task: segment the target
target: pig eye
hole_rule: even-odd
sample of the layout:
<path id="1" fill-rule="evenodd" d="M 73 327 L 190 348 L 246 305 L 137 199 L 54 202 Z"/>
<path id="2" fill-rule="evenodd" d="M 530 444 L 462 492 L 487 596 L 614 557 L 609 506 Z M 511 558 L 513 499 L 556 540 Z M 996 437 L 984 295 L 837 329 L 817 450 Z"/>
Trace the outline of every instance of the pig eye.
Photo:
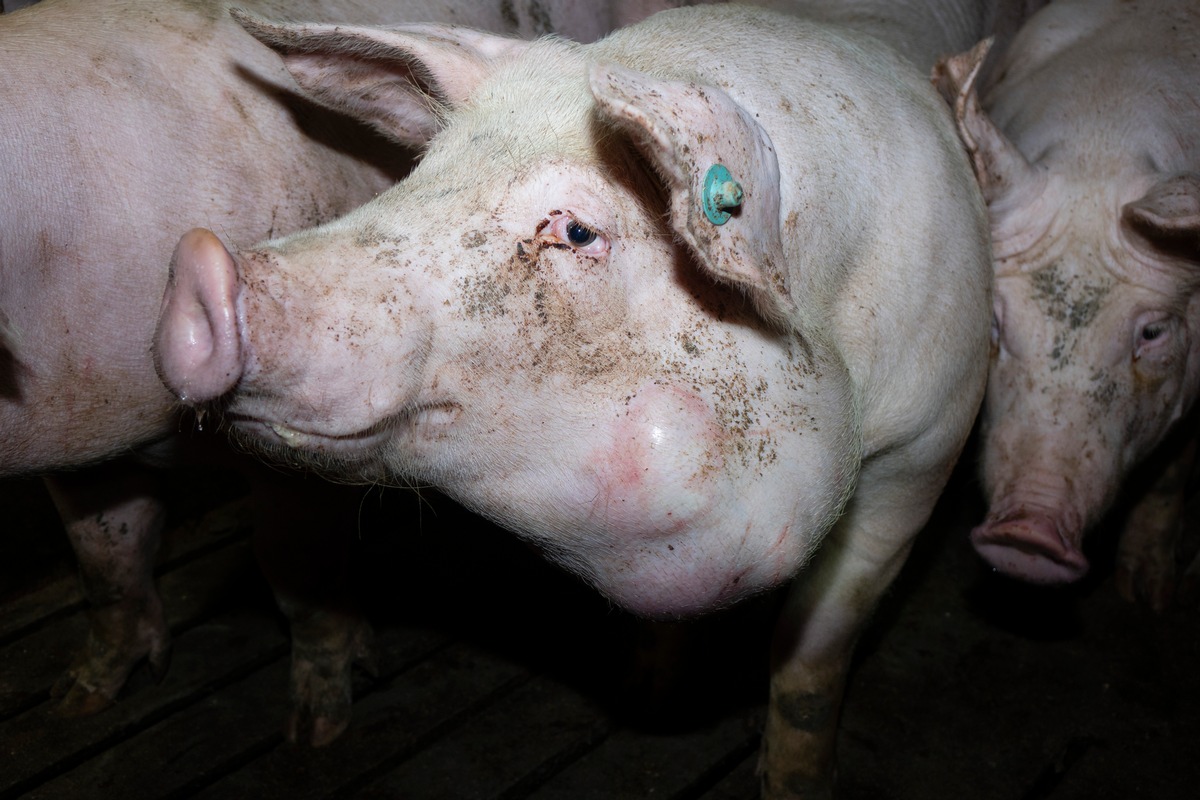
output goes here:
<path id="1" fill-rule="evenodd" d="M 1148 325 L 1143 328 L 1141 337 L 1142 341 L 1153 341 L 1161 336 L 1165 329 L 1163 325 L 1159 324 L 1152 325 Z"/>
<path id="2" fill-rule="evenodd" d="M 566 237 L 568 242 L 577 247 L 586 247 L 594 242 L 597 237 L 597 233 L 572 219 L 566 226 Z"/>
<path id="3" fill-rule="evenodd" d="M 1161 351 L 1167 344 L 1171 337 L 1170 335 L 1175 322 L 1173 317 L 1161 314 L 1148 314 L 1139 319 L 1135 330 L 1134 351 L 1135 360 Z"/>
<path id="4" fill-rule="evenodd" d="M 609 244 L 605 236 L 595 229 L 566 214 L 561 214 L 551 220 L 549 231 L 550 235 L 579 252 L 591 256 L 603 256 L 609 250 Z"/>

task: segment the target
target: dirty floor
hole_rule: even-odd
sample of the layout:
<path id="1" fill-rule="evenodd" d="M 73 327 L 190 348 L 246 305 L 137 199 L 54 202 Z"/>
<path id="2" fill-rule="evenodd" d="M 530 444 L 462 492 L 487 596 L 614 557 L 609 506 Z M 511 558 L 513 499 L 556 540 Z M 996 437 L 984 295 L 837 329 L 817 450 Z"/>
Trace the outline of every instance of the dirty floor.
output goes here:
<path id="1" fill-rule="evenodd" d="M 772 597 L 700 622 L 651 629 L 625 615 L 503 533 L 434 494 L 366 493 L 355 586 L 377 630 L 378 674 L 358 676 L 353 725 L 339 741 L 322 750 L 288 746 L 280 735 L 286 700 L 287 638 L 251 552 L 248 510 L 236 480 L 186 471 L 173 477 L 176 506 L 158 572 L 174 636 L 173 663 L 161 684 L 139 669 L 114 708 L 89 719 L 65 720 L 55 717 L 47 690 L 68 661 L 86 623 L 65 538 L 37 481 L 0 484 L 0 506 L 6 510 L 0 566 L 0 798 L 461 798 L 540 799 L 658 798 L 724 800 L 755 797 L 754 767 L 766 688 L 765 665 Z M 1068 591 L 1037 590 L 988 576 L 970 550 L 965 534 L 982 512 L 970 479 L 959 475 L 862 643 L 846 704 L 840 741 L 840 796 L 849 800 L 1075 800 L 1196 797 L 1200 787 L 1200 627 L 1195 610 L 1155 616 L 1118 598 L 1099 542 L 1095 576 Z"/>

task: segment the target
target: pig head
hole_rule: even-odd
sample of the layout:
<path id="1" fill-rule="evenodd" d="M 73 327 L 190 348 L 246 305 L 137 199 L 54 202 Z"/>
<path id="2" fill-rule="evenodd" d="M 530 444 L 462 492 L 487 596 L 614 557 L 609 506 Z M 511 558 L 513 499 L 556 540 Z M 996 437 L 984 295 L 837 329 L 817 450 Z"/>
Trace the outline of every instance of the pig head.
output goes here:
<path id="1" fill-rule="evenodd" d="M 775 155 L 757 123 L 722 93 L 644 77 L 617 66 L 586 68 L 577 49 L 562 43 L 528 44 L 445 28 L 371 33 L 373 47 L 404 80 L 355 86 L 344 103 L 402 140 L 423 141 L 444 124 L 444 132 L 400 187 L 334 224 L 245 253 L 236 262 L 210 233 L 195 232 L 180 243 L 158 338 L 161 372 L 184 400 L 203 401 L 236 389 L 225 412 L 236 431 L 280 455 L 324 462 L 340 475 L 366 481 L 416 475 L 529 536 L 623 605 L 647 613 L 684 613 L 715 607 L 793 575 L 841 510 L 857 471 L 854 421 L 837 410 L 852 402 L 845 367 L 815 327 L 809 331 L 788 293 L 779 221 L 779 178 Z M 242 21 L 288 54 L 289 67 L 316 97 L 345 96 L 344 77 L 325 78 L 339 32 L 322 28 L 303 37 Z M 739 177 L 744 193 L 739 220 L 721 228 L 702 217 L 703 169 L 720 161 Z M 658 181 L 619 134 L 632 131 L 665 181 Z M 671 227 L 654 212 L 669 194 Z"/>
<path id="2" fill-rule="evenodd" d="M 313 225 L 354 208 L 390 186 L 410 166 L 409 152 L 389 147 L 359 125 L 298 96 L 277 55 L 250 38 L 229 16 L 224 0 L 56 0 L 0 18 L 0 479 L 45 474 L 77 555 L 93 609 L 91 634 L 77 661 L 54 689 L 67 713 L 91 713 L 111 703 L 134 665 L 146 656 L 159 675 L 165 668 L 170 637 L 153 579 L 154 558 L 165 511 L 157 470 L 196 456 L 226 461 L 224 437 L 196 435 L 181 419 L 176 399 L 157 378 L 150 350 L 171 251 L 187 227 L 203 223 L 231 241 L 246 243 Z M 312 716 L 314 744 L 329 740 L 344 726 L 349 710 L 351 650 L 359 650 L 355 628 L 339 614 L 319 614 L 301 599 L 332 596 L 312 589 L 337 569 L 340 525 L 353 525 L 353 502 L 342 519 L 315 480 L 296 490 L 253 459 L 237 459 L 239 469 L 252 476 L 262 513 L 256 525 L 257 550 L 292 626 L 294 720 Z M 383 24 L 401 21 L 470 19 L 479 26 L 531 37 L 551 32 L 586 40 L 653 11 L 663 0 L 502 0 L 237 0 L 240 7 L 291 17 Z M 301 552 L 313 553 L 311 574 L 302 568 Z"/>
<path id="3" fill-rule="evenodd" d="M 180 398 L 197 405 L 220 399 L 234 430 L 257 448 L 365 482 L 412 475 L 433 482 L 471 506 L 534 539 L 624 605 L 648 613 L 683 613 L 710 608 L 783 581 L 805 563 L 850 496 L 861 459 L 913 421 L 852 383 L 881 377 L 878 336 L 863 330 L 862 302 L 871 306 L 875 325 L 917 326 L 878 301 L 885 290 L 914 303 L 935 290 L 869 283 L 849 312 L 841 296 L 855 286 L 853 233 L 882 219 L 853 218 L 829 199 L 837 180 L 871 181 L 840 149 L 862 142 L 783 134 L 808 177 L 782 179 L 774 141 L 747 105 L 767 103 L 824 130 L 852 107 L 837 98 L 796 104 L 770 79 L 738 98 L 732 85 L 703 85 L 634 32 L 584 48 L 560 41 L 527 43 L 439 25 L 376 29 L 268 25 L 243 16 L 242 25 L 283 53 L 289 68 L 311 95 L 370 121 L 398 140 L 428 146 L 420 165 L 399 186 L 336 222 L 232 256 L 210 232 L 193 231 L 178 246 L 156 341 L 160 373 Z M 740 192 L 722 225 L 705 216 L 709 169 L 724 164 Z M 978 231 L 969 227 L 966 263 L 978 259 Z M 973 415 L 971 395 L 954 411 L 959 427 Z M 956 364 L 951 374 L 979 376 L 981 367 Z M 952 346 L 970 350 L 979 340 L 968 334 Z M 944 438 L 956 456 L 961 430 Z M 977 332 L 977 320 L 948 326 Z M 987 294 L 975 283 L 971 303 Z"/>
<path id="4" fill-rule="evenodd" d="M 1193 405 L 1200 376 L 1200 96 L 1192 53 L 1200 42 L 1200 16 L 1192 3 L 1159 3 L 1153 9 L 1112 2 L 1057 2 L 1033 17 L 1000 61 L 981 102 L 966 62 L 950 60 L 941 75 L 990 209 L 996 279 L 992 366 L 984 415 L 983 473 L 990 504 L 987 520 L 971 534 L 977 550 L 998 570 L 1037 583 L 1070 582 L 1086 573 L 1083 536 L 1108 511 L 1133 473 L 1161 489 L 1186 483 L 1186 471 L 1176 463 L 1190 435 L 1180 425 Z M 1122 558 L 1146 559 L 1154 528 L 1180 521 L 1156 522 L 1147 501 L 1135 507 L 1122 543 Z M 1156 565 L 1123 563 L 1122 569 L 1141 572 L 1159 606 L 1173 554 Z"/>
<path id="5" fill-rule="evenodd" d="M 192 231 L 177 247 L 155 343 L 160 374 L 179 398 L 222 413 L 230 428 L 258 451 L 358 481 L 426 481 L 528 538 L 624 607 L 649 615 L 691 615 L 806 574 L 794 586 L 777 635 L 764 768 L 768 797 L 795 796 L 795 786 L 830 783 L 836 712 L 814 723 L 802 709 L 837 708 L 855 637 L 928 517 L 970 430 L 984 388 L 990 279 L 986 223 L 981 199 L 946 109 L 920 72 L 872 38 L 749 8 L 720 5 L 665 12 L 589 46 L 550 40 L 527 43 L 440 25 L 386 29 L 271 25 L 243 16 L 242 25 L 276 49 L 309 96 L 367 120 L 395 139 L 425 147 L 421 162 L 402 183 L 342 219 L 232 255 L 209 231 Z M 725 48 L 714 57 L 705 31 L 720 30 Z"/>

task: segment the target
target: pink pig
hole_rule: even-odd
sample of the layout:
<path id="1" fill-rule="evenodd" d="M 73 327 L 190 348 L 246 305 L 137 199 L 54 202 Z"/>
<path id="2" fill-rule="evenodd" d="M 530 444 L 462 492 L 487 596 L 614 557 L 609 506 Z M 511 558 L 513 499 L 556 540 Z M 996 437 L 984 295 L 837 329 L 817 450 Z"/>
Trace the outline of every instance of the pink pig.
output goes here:
<path id="1" fill-rule="evenodd" d="M 1002 57 L 980 103 L 969 59 L 949 62 L 942 76 L 989 205 L 996 273 L 994 350 L 985 412 L 983 473 L 990 504 L 987 520 L 971 534 L 978 552 L 998 570 L 1033 583 L 1062 583 L 1077 580 L 1089 569 L 1083 546 L 1085 533 L 1103 517 L 1125 488 L 1135 501 L 1118 548 L 1118 586 L 1127 597 L 1139 596 L 1161 611 L 1175 595 L 1176 559 L 1184 494 L 1195 450 L 1191 413 L 1200 383 L 1200 66 L 1200 5 L 1184 0 L 1138 4 L 1108 0 L 1059 0 L 1032 18 Z M 1186 571 L 1193 588 L 1200 571 L 1199 560 Z"/>
<path id="2" fill-rule="evenodd" d="M 179 244 L 156 338 L 163 379 L 184 402 L 216 410 L 247 445 L 360 482 L 405 476 L 427 481 L 534 542 L 622 606 L 656 617 L 700 613 L 798 577 L 778 627 L 763 763 L 767 797 L 826 796 L 832 784 L 837 711 L 855 638 L 930 514 L 972 425 L 984 389 L 991 296 L 985 211 L 949 114 L 923 75 L 877 40 L 852 32 L 735 5 L 668 11 L 589 46 L 554 40 L 529 43 L 449 26 L 374 28 L 273 25 L 240 16 L 246 28 L 277 49 L 310 96 L 366 119 L 397 140 L 426 147 L 412 175 L 368 205 L 332 223 L 232 255 L 208 230 L 191 231 Z"/>
<path id="3" fill-rule="evenodd" d="M 49 484 L 81 564 L 86 593 L 94 606 L 92 630 L 81 654 L 55 689 L 67 714 L 90 713 L 111 704 L 134 665 L 145 657 L 158 672 L 165 667 L 170 637 L 151 573 L 164 513 L 157 467 L 178 463 L 201 437 L 182 436 L 177 403 L 155 374 L 150 348 L 171 251 L 184 230 L 200 221 L 241 244 L 312 225 L 346 212 L 390 186 L 408 164 L 408 157 L 299 97 L 278 57 L 252 39 L 228 16 L 226 3 L 167 0 L 48 0 L 0 18 L 0 438 L 0 477 L 49 474 Z M 294 739 L 309 725 L 313 743 L 327 742 L 343 728 L 349 713 L 350 660 L 363 653 L 365 629 L 340 609 L 313 604 L 312 595 L 339 576 L 340 561 L 321 550 L 299 558 L 315 540 L 336 544 L 339 505 L 322 497 L 334 491 L 311 479 L 299 487 L 262 468 L 253 471 L 254 483 L 265 494 L 255 540 L 282 607 L 292 621 L 294 710 L 287 730 Z M 236 4 L 275 14 L 376 23 L 422 20 L 460 21 L 534 37 L 550 30 L 589 39 L 666 3 L 626 0 L 609 3 L 446 0 L 291 0 L 280 2 L 241 0 Z"/>

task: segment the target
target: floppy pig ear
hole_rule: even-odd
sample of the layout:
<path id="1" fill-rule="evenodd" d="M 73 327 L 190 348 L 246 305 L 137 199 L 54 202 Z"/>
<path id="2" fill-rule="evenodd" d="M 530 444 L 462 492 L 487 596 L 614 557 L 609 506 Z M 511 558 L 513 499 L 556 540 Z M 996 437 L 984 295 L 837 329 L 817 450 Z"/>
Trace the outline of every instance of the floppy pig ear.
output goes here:
<path id="1" fill-rule="evenodd" d="M 275 24 L 236 9 L 229 12 L 251 35 L 280 54 L 285 65 L 303 91 L 316 102 L 369 123 L 389 137 L 406 145 L 421 146 L 441 127 L 441 110 L 461 104 L 491 70 L 491 60 L 526 46 L 525 42 L 471 30 L 435 24 L 417 24 L 387 28 L 320 24 Z"/>
<path id="2" fill-rule="evenodd" d="M 1036 186 L 1039 179 L 1036 170 L 1004 135 L 983 110 L 977 91 L 977 78 L 993 42 L 992 37 L 982 41 L 969 51 L 942 59 L 933 68 L 931 80 L 943 97 L 951 106 L 960 137 L 968 152 L 984 198 L 990 206 L 1018 187 Z"/>
<path id="3" fill-rule="evenodd" d="M 1164 251 L 1195 261 L 1200 261 L 1200 173 L 1183 173 L 1159 181 L 1141 198 L 1125 205 L 1122 210 L 1122 221 Z"/>
<path id="4" fill-rule="evenodd" d="M 741 288 L 751 296 L 760 314 L 777 327 L 787 327 L 793 314 L 781 237 L 779 172 L 775 152 L 767 134 L 742 107 L 720 89 L 658 79 L 614 65 L 596 65 L 591 72 L 591 86 L 601 112 L 630 133 L 667 183 L 671 198 L 670 221 L 677 234 L 691 247 L 701 265 L 718 279 Z"/>

